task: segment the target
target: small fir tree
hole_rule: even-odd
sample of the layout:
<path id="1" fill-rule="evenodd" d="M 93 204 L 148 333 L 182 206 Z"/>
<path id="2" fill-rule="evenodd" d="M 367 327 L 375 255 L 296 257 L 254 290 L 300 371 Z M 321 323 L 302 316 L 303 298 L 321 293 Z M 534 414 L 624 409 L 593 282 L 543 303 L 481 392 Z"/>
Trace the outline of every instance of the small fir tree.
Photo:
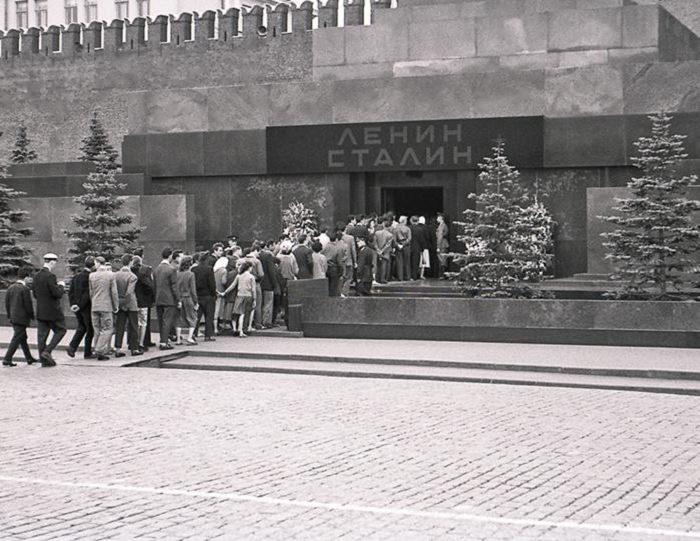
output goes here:
<path id="1" fill-rule="evenodd" d="M 639 156 L 632 159 L 633 164 L 642 171 L 642 176 L 633 178 L 628 185 L 634 197 L 624 199 L 616 198 L 617 206 L 612 208 L 620 215 L 598 217 L 619 227 L 615 231 L 602 234 L 606 241 L 602 244 L 610 250 L 605 257 L 615 263 L 616 271 L 610 278 L 625 280 L 625 285 L 622 291 L 612 295 L 618 298 L 668 298 L 669 286 L 679 289 L 682 285 L 682 275 L 694 269 L 697 264 L 687 256 L 700 250 L 700 227 L 691 223 L 692 214 L 700 209 L 700 201 L 686 199 L 688 185 L 697 183 L 697 175 L 682 175 L 677 172 L 678 163 L 687 157 L 683 147 L 685 136 L 671 134 L 671 117 L 663 113 L 648 116 L 652 124 L 652 137 L 640 137 L 635 143 Z"/>
<path id="2" fill-rule="evenodd" d="M 479 178 L 483 187 L 479 194 L 470 193 L 469 198 L 475 201 L 477 208 L 464 210 L 465 221 L 456 223 L 463 231 L 457 238 L 465 244 L 465 253 L 452 254 L 455 262 L 462 268 L 454 276 L 475 294 L 486 297 L 527 297 L 544 296 L 542 292 L 527 284 L 541 281 L 550 267 L 552 257 L 550 253 L 553 223 L 548 212 L 539 201 L 532 202 L 519 182 L 519 172 L 510 164 L 504 153 L 504 144 L 500 140 L 493 148 L 494 156 L 485 158 Z"/>
<path id="3" fill-rule="evenodd" d="M 111 144 L 99 118 L 98 113 L 94 111 L 89 124 L 89 134 L 82 141 L 80 149 L 82 154 L 80 158 L 81 161 L 87 161 L 95 163 L 96 167 L 101 168 L 105 171 L 117 171 L 120 167 L 118 160 L 118 152 Z"/>
<path id="4" fill-rule="evenodd" d="M 10 162 L 14 164 L 21 164 L 33 162 L 37 160 L 38 156 L 36 151 L 30 148 L 31 142 L 27 134 L 27 129 L 23 122 L 21 122 L 17 129 L 15 144 L 11 154 Z"/>
<path id="5" fill-rule="evenodd" d="M 133 216 L 121 213 L 125 198 L 116 194 L 125 189 L 126 185 L 118 182 L 114 170 L 109 167 L 110 155 L 102 154 L 97 157 L 97 172 L 89 174 L 87 182 L 83 184 L 86 193 L 73 199 L 85 208 L 81 215 L 71 215 L 71 219 L 77 228 L 63 231 L 74 244 L 69 250 L 69 264 L 72 270 L 81 269 L 86 256 L 102 256 L 110 260 L 134 247 L 143 228 L 131 227 Z"/>
<path id="6" fill-rule="evenodd" d="M 296 239 L 299 234 L 303 233 L 309 236 L 315 235 L 318 230 L 318 217 L 314 211 L 304 206 L 304 204 L 297 201 L 290 204 L 288 208 L 283 211 L 284 234 L 288 234 L 291 239 Z"/>
<path id="7" fill-rule="evenodd" d="M 12 202 L 25 194 L 15 190 L 0 182 L 0 285 L 7 286 L 20 267 L 31 266 L 30 260 L 31 252 L 28 248 L 22 246 L 21 241 L 32 234 L 31 228 L 22 227 L 22 223 L 26 220 L 28 212 L 13 208 Z M 0 162 L 0 181 L 8 177 L 5 165 Z"/>

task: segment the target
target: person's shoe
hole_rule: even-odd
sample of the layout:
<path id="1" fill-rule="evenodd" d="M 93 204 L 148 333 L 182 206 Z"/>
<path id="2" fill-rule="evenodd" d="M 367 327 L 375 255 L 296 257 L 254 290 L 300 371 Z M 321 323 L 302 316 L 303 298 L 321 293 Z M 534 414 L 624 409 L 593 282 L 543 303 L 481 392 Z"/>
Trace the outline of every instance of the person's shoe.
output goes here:
<path id="1" fill-rule="evenodd" d="M 43 367 L 55 367 L 56 363 L 50 353 L 44 352 L 40 355 L 41 365 Z"/>
<path id="2" fill-rule="evenodd" d="M 139 350 L 132 350 L 131 352 L 131 356 L 138 356 L 143 355 L 143 351 Z"/>
<path id="3" fill-rule="evenodd" d="M 159 346 L 159 350 L 163 351 L 167 350 L 171 350 L 174 349 L 173 345 L 169 344 L 162 344 L 160 345 Z"/>
<path id="4" fill-rule="evenodd" d="M 101 354 L 97 354 L 96 359 L 98 361 L 106 361 L 111 359 L 106 355 Z"/>
<path id="5" fill-rule="evenodd" d="M 147 346 L 142 346 L 138 349 L 143 353 L 145 353 L 149 351 L 149 347 Z"/>
<path id="6" fill-rule="evenodd" d="M 35 357 L 31 357 L 25 360 L 28 365 L 31 365 L 35 363 L 35 362 L 39 362 L 39 359 L 33 358 Z"/>
<path id="7" fill-rule="evenodd" d="M 145 343 L 144 346 L 148 348 L 153 347 L 154 347 L 158 344 L 151 342 L 147 343 Z"/>
<path id="8" fill-rule="evenodd" d="M 126 356 L 126 354 L 120 351 L 117 351 L 115 354 L 115 358 L 121 358 Z"/>
<path id="9" fill-rule="evenodd" d="M 185 343 L 190 346 L 196 346 L 199 344 L 194 340 L 187 339 Z"/>
<path id="10" fill-rule="evenodd" d="M 69 345 L 67 348 L 67 354 L 70 358 L 74 358 L 75 357 L 76 349 Z"/>
<path id="11" fill-rule="evenodd" d="M 204 340 L 206 342 L 211 342 L 216 341 L 216 338 L 212 337 L 205 337 Z"/>
<path id="12" fill-rule="evenodd" d="M 18 366 L 12 361 L 3 360 L 2 366 L 11 367 Z"/>
<path id="13" fill-rule="evenodd" d="M 96 356 L 93 354 L 92 353 L 84 355 L 84 359 L 87 360 L 94 359 Z"/>
<path id="14" fill-rule="evenodd" d="M 240 332 L 238 336 L 242 338 L 247 338 L 248 336 L 248 335 L 242 332 Z"/>

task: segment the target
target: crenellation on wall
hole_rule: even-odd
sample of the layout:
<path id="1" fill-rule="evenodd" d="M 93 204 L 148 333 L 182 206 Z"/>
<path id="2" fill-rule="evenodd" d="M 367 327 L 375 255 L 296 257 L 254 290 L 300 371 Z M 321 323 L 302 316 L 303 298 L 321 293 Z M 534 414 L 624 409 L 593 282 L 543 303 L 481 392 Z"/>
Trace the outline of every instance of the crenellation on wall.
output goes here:
<path id="1" fill-rule="evenodd" d="M 148 34 L 149 38 L 148 41 L 151 46 L 157 46 L 168 41 L 168 17 L 164 15 L 158 15 L 154 20 L 148 19 Z"/>
<path id="2" fill-rule="evenodd" d="M 191 13 L 182 13 L 178 17 L 170 16 L 169 20 L 170 22 L 170 44 L 177 47 L 184 45 L 187 41 L 192 41 L 192 24 L 193 18 Z"/>
<path id="3" fill-rule="evenodd" d="M 65 56 L 66 55 L 72 56 L 80 54 L 82 50 L 81 35 L 82 28 L 80 24 L 76 23 L 72 23 L 66 28 L 61 31 L 62 51 Z"/>
<path id="4" fill-rule="evenodd" d="M 106 53 L 114 53 L 118 50 L 122 49 L 124 44 L 124 21 L 119 20 L 114 20 L 109 26 L 104 27 L 104 39 L 103 48 Z"/>
<path id="5" fill-rule="evenodd" d="M 264 36 L 264 30 L 263 21 L 264 11 L 261 6 L 258 5 L 249 10 L 244 8 L 242 15 L 242 21 L 243 39 L 247 41 L 255 41 L 259 37 Z"/>
<path id="6" fill-rule="evenodd" d="M 239 28 L 240 10 L 236 8 L 231 8 L 225 12 L 218 10 L 219 24 L 219 29 L 218 38 L 220 42 L 224 43 L 232 40 L 239 35 Z"/>
<path id="7" fill-rule="evenodd" d="M 329 0 L 324 4 L 319 3 L 318 11 L 319 13 L 319 28 L 330 28 L 338 26 L 338 9 L 339 5 L 338 0 Z"/>
<path id="8" fill-rule="evenodd" d="M 124 46 L 127 50 L 137 50 L 146 46 L 146 19 L 138 17 L 131 21 L 126 21 L 126 32 Z"/>
<path id="9" fill-rule="evenodd" d="M 285 4 L 279 4 L 273 8 L 269 4 L 266 8 L 267 14 L 267 32 L 268 36 L 275 38 L 288 31 L 289 7 Z"/>
<path id="10" fill-rule="evenodd" d="M 2 49 L 2 57 L 6 60 L 12 57 L 19 55 L 20 51 L 20 32 L 17 30 L 10 30 L 0 38 Z"/>
<path id="11" fill-rule="evenodd" d="M 364 24 L 364 14 L 365 0 L 344 0 L 345 27 L 356 26 L 360 26 Z"/>
<path id="12" fill-rule="evenodd" d="M 28 28 L 23 34 L 21 38 L 21 54 L 23 55 L 38 54 L 40 50 L 40 43 L 41 31 L 37 28 Z"/>
<path id="13" fill-rule="evenodd" d="M 209 10 L 200 15 L 196 12 L 194 13 L 195 27 L 194 38 L 196 43 L 200 45 L 204 45 L 208 44 L 208 41 L 215 38 L 216 24 L 216 19 L 217 15 L 216 12 Z"/>
<path id="14" fill-rule="evenodd" d="M 303 32 L 312 30 L 313 18 L 313 3 L 307 0 L 298 6 L 292 6 L 291 12 L 292 14 L 292 32 Z"/>
<path id="15" fill-rule="evenodd" d="M 48 28 L 42 31 L 41 38 L 41 51 L 46 57 L 54 53 L 60 51 L 60 28 L 57 26 L 49 26 Z"/>

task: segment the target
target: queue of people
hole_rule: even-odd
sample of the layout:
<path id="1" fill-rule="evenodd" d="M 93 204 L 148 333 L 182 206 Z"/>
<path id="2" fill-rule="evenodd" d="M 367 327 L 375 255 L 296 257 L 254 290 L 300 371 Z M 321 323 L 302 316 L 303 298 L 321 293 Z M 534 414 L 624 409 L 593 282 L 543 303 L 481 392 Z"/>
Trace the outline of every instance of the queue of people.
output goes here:
<path id="1" fill-rule="evenodd" d="M 394 280 L 415 280 L 443 274 L 448 265 L 449 231 L 444 217 L 438 214 L 434 227 L 419 216 L 395 216 L 389 212 L 386 216 L 351 216 L 347 222 L 309 234 L 303 233 L 292 239 L 286 235 L 264 242 L 255 241 L 246 250 L 240 247 L 234 234 L 228 237 L 226 245 L 217 242 L 207 251 L 191 254 L 169 248 L 163 249 L 160 262 L 155 268 L 144 263 L 142 249 L 120 256 L 116 262 L 100 257 L 86 257 L 83 268 L 73 276 L 68 286 L 57 279 L 53 271 L 59 257 L 51 253 L 45 255 L 43 267 L 31 277 L 30 269 L 20 269 L 18 279 L 7 291 L 5 308 L 13 328 L 13 337 L 3 360 L 3 366 L 16 366 L 12 358 L 20 348 L 28 364 L 39 362 L 45 367 L 55 366 L 53 352 L 68 332 L 60 300 L 67 292 L 70 309 L 76 319 L 76 329 L 67 347 L 68 356 L 74 358 L 82 344 L 83 358 L 102 360 L 141 355 L 153 347 L 168 351 L 177 346 L 197 346 L 199 340 L 214 341 L 218 335 L 228 334 L 244 338 L 257 330 L 288 324 L 288 285 L 293 280 L 327 278 L 330 296 L 348 296 L 354 283 L 356 295 L 371 295 L 372 286 Z M 38 358 L 32 355 L 27 339 L 27 328 L 35 318 L 37 322 Z M 151 315 L 156 311 L 158 343 L 152 342 Z M 32 294 L 36 302 L 36 312 L 32 302 Z"/>

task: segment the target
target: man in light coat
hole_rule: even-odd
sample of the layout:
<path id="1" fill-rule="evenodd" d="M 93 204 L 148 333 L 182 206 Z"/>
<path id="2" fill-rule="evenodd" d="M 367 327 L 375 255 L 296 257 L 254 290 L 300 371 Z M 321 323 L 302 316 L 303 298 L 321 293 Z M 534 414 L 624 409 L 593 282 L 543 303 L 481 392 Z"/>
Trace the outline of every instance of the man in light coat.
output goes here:
<path id="1" fill-rule="evenodd" d="M 106 260 L 102 257 L 96 257 L 95 262 L 95 271 L 89 275 L 89 289 L 91 301 L 91 315 L 95 338 L 93 351 L 99 361 L 108 360 L 111 344 L 111 340 L 114 330 L 114 316 L 118 309 L 119 302 L 115 277 L 110 265 L 106 265 Z"/>

